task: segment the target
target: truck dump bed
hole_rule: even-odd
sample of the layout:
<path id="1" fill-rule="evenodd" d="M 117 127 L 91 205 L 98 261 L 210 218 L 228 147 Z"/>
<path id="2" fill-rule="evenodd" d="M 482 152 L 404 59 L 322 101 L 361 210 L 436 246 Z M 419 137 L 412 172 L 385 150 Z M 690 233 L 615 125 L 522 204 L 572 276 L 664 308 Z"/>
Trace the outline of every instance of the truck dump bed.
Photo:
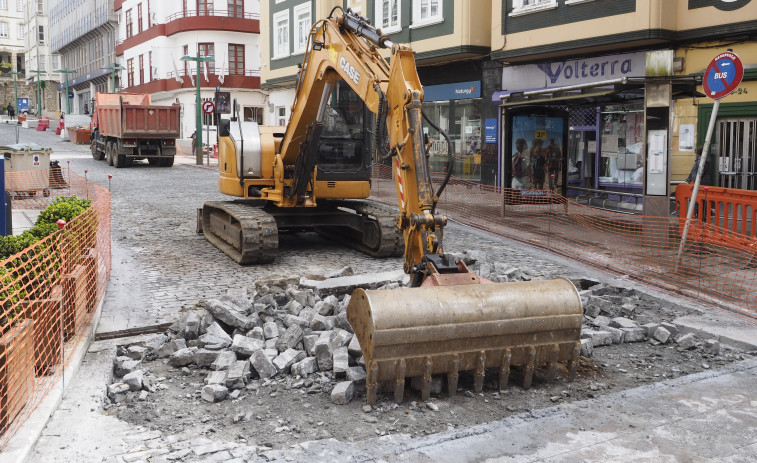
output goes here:
<path id="1" fill-rule="evenodd" d="M 156 138 L 175 139 L 179 137 L 180 111 L 180 104 L 165 106 L 151 105 L 150 94 L 124 94 L 96 93 L 96 115 L 97 123 L 100 133 L 105 136 L 119 138 Z"/>

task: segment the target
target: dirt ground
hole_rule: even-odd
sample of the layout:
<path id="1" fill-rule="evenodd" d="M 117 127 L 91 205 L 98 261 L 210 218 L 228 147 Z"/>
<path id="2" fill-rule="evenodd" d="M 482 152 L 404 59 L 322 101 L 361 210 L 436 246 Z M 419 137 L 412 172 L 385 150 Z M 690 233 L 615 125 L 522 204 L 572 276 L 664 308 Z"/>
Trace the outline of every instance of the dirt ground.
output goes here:
<path id="1" fill-rule="evenodd" d="M 160 359 L 143 361 L 143 370 L 157 383 L 156 392 L 148 394 L 146 400 L 140 400 L 138 391 L 118 396 L 116 404 L 106 400 L 105 413 L 134 424 L 168 433 L 187 432 L 266 448 L 283 449 L 295 443 L 330 438 L 345 442 L 360 441 L 374 436 L 398 433 L 421 436 L 482 423 L 526 412 L 538 416 L 538 410 L 559 403 L 589 399 L 650 383 L 720 367 L 756 355 L 721 346 L 719 355 L 710 355 L 702 346 L 704 339 L 698 339 L 697 348 L 680 351 L 675 343 L 655 345 L 652 341 L 596 347 L 592 358 L 582 357 L 575 382 L 567 382 L 567 370 L 562 367 L 555 382 L 547 384 L 545 370 L 537 369 L 532 386 L 528 391 L 520 387 L 522 380 L 518 370 L 514 369 L 507 389 L 498 391 L 496 370 L 487 372 L 483 393 L 472 394 L 473 376 L 461 371 L 458 393 L 451 397 L 444 391 L 426 403 L 420 401 L 420 392 L 410 389 L 410 380 L 406 384 L 405 400 L 400 405 L 393 403 L 391 393 L 380 394 L 376 407 L 366 406 L 364 391 L 359 391 L 349 405 L 334 405 L 329 394 L 335 383 L 330 373 L 315 373 L 305 378 L 278 376 L 270 380 L 251 380 L 237 398 L 209 404 L 199 397 L 208 370 L 194 367 L 175 369 Z M 635 316 L 637 323 L 666 322 L 695 311 L 641 294 L 644 309 Z"/>

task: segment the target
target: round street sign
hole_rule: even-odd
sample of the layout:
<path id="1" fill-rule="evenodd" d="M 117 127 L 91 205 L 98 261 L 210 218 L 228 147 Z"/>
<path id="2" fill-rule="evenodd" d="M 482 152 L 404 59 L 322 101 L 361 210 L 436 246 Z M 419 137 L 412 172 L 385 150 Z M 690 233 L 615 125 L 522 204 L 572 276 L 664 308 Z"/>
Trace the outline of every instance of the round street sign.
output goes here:
<path id="1" fill-rule="evenodd" d="M 209 114 L 213 113 L 215 108 L 213 102 L 211 101 L 204 101 L 202 105 L 202 109 L 204 113 Z"/>
<path id="2" fill-rule="evenodd" d="M 705 71 L 703 79 L 703 85 L 706 96 L 715 99 L 720 99 L 726 96 L 732 92 L 740 85 L 744 73 L 743 66 L 738 56 L 734 53 L 729 51 L 720 54 L 715 57 Z"/>

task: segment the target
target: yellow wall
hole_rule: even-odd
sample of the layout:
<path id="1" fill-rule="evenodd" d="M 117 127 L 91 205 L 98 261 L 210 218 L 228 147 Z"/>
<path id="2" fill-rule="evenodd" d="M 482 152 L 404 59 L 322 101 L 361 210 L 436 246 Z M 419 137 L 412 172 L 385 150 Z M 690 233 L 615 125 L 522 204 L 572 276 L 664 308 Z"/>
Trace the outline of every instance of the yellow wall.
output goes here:
<path id="1" fill-rule="evenodd" d="M 730 48 L 738 54 L 744 66 L 757 65 L 757 43 L 731 43 L 725 44 L 710 42 L 693 44 L 686 47 L 680 47 L 675 51 L 676 57 L 683 58 L 684 64 L 682 75 L 702 73 L 714 57 Z M 680 124 L 697 124 L 698 108 L 690 98 L 676 102 L 674 110 L 673 130 L 672 171 L 672 180 L 683 180 L 689 173 L 695 158 L 694 153 L 677 151 L 679 139 L 678 137 Z M 743 81 L 736 91 L 721 100 L 721 104 L 752 102 L 757 101 L 757 81 Z M 705 97 L 695 99 L 696 104 L 711 104 L 715 101 Z M 696 139 L 704 139 L 705 134 L 696 133 Z M 704 121 L 705 130 L 709 121 Z M 703 92 L 702 86 L 698 91 Z"/>

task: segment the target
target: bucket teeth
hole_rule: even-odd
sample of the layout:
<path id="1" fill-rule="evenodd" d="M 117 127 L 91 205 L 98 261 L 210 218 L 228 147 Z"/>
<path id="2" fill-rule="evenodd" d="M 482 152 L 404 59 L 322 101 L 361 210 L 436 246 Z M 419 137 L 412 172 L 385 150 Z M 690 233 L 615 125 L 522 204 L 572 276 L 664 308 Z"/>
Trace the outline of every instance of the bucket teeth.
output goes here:
<path id="1" fill-rule="evenodd" d="M 502 364 L 499 371 L 499 389 L 502 390 L 506 389 L 509 380 L 510 370 L 510 365 L 512 357 L 512 353 L 510 349 L 506 349 L 503 357 Z"/>
<path id="2" fill-rule="evenodd" d="M 533 346 L 529 346 L 527 350 L 527 358 L 525 367 L 524 376 L 523 389 L 529 389 L 532 383 L 534 373 L 535 365 L 536 351 Z"/>
<path id="3" fill-rule="evenodd" d="M 547 366 L 548 370 L 547 383 L 553 383 L 556 375 L 557 365 L 559 359 L 560 347 L 556 343 L 553 347 L 549 362 Z"/>
<path id="4" fill-rule="evenodd" d="M 431 357 L 426 357 L 425 364 L 425 368 L 424 373 L 422 378 L 421 399 L 423 401 L 428 401 L 430 397 L 432 377 L 432 371 L 433 363 Z"/>
<path id="5" fill-rule="evenodd" d="M 580 355 L 581 343 L 577 341 L 574 345 L 572 354 L 568 364 L 569 376 L 568 380 L 572 382 L 575 378 L 579 360 Z"/>
<path id="6" fill-rule="evenodd" d="M 474 393 L 479 394 L 483 389 L 483 384 L 485 376 L 486 360 L 486 354 L 483 350 L 478 355 L 476 361 L 476 366 L 474 380 Z"/>
<path id="7" fill-rule="evenodd" d="M 394 388 L 394 399 L 397 404 L 401 403 L 403 399 L 404 390 L 405 386 L 406 368 L 406 364 L 405 360 L 401 359 L 396 361 L 396 368 Z"/>
<path id="8" fill-rule="evenodd" d="M 450 397 L 456 395 L 458 382 L 459 378 L 459 374 L 460 360 L 459 355 L 454 354 L 451 362 L 451 366 L 450 370 L 447 375 L 448 377 L 448 393 Z"/>
<path id="9" fill-rule="evenodd" d="M 366 383 L 367 403 L 371 405 L 375 405 L 377 400 L 377 396 L 378 378 L 379 368 L 377 362 L 371 362 L 368 369 L 367 374 Z"/>

